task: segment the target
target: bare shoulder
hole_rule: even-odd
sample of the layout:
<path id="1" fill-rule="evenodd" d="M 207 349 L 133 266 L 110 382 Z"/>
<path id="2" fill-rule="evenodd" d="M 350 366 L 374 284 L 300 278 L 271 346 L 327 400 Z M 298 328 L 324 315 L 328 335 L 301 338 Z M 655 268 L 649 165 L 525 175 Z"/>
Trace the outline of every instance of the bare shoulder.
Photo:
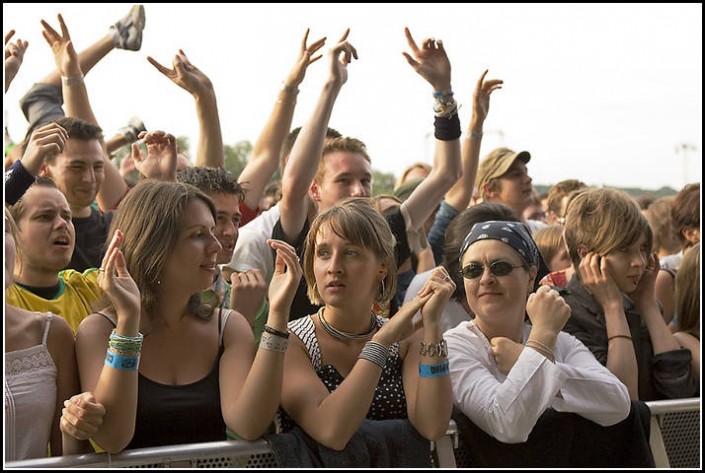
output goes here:
<path id="1" fill-rule="evenodd" d="M 93 313 L 85 318 L 80 324 L 75 335 L 77 339 L 84 336 L 94 336 L 108 334 L 115 328 L 114 320 L 102 313 Z"/>
<path id="2" fill-rule="evenodd" d="M 73 332 L 66 320 L 59 316 L 53 315 L 47 339 L 47 348 L 52 358 L 57 365 L 62 364 L 62 360 L 70 361 L 75 364 L 75 357 L 74 352 L 75 348 L 74 344 L 75 340 Z"/>
<path id="3" fill-rule="evenodd" d="M 243 315 L 234 310 L 228 309 L 223 309 L 223 320 L 227 320 L 223 328 L 224 332 L 224 345 L 227 347 L 230 343 L 247 340 L 252 344 L 254 344 L 254 336 L 251 327 Z"/>
<path id="4" fill-rule="evenodd" d="M 61 317 L 56 315 L 53 315 L 48 336 L 48 343 L 52 343 L 52 341 L 63 344 L 73 344 L 74 340 L 74 334 L 67 321 Z"/>

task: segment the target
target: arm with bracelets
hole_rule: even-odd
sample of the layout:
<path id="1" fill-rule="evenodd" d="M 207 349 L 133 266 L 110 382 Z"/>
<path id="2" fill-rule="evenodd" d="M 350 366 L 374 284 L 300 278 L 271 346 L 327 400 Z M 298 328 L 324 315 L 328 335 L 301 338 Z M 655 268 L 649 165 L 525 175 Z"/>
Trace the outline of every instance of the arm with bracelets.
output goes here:
<path id="1" fill-rule="evenodd" d="M 289 344 L 289 336 L 287 329 L 289 310 L 302 274 L 302 270 L 293 247 L 279 240 L 269 240 L 270 247 L 276 252 L 274 273 L 269 288 L 270 312 L 259 345 L 255 351 L 252 330 L 243 317 L 231 317 L 226 327 L 225 348 L 220 364 L 220 387 L 221 406 L 225 423 L 235 433 L 245 440 L 253 440 L 264 434 L 273 420 L 281 398 L 284 356 Z"/>
<path id="2" fill-rule="evenodd" d="M 441 319 L 443 310 L 455 289 L 455 285 L 444 267 L 437 267 L 415 298 L 426 301 L 421 309 L 422 327 L 403 343 L 409 343 L 403 366 L 403 378 L 409 419 L 420 434 L 430 440 L 436 440 L 445 434 L 452 410 L 452 393 L 447 354 L 447 346 L 443 336 Z M 397 319 L 399 313 L 392 320 Z"/>
<path id="3" fill-rule="evenodd" d="M 403 204 L 411 220 L 411 227 L 418 230 L 431 215 L 445 195 L 462 175 L 460 141 L 461 131 L 456 102 L 451 87 L 451 65 L 441 40 L 425 39 L 418 46 L 407 27 L 405 33 L 411 53 L 403 52 L 404 56 L 413 69 L 431 85 L 433 89 L 435 122 L 434 123 L 435 133 L 434 160 L 431 172 Z"/>
<path id="4" fill-rule="evenodd" d="M 113 453 L 123 450 L 131 440 L 134 432 L 136 415 L 138 370 L 143 336 L 139 332 L 141 308 L 139 289 L 127 270 L 124 255 L 120 249 L 124 236 L 118 229 L 113 237 L 103 260 L 97 281 L 113 306 L 117 319 L 115 329 L 103 315 L 94 314 L 85 319 L 79 327 L 76 338 L 77 354 L 81 383 L 82 394 L 72 397 L 65 405 L 61 421 L 62 432 L 80 439 L 91 438 L 106 451 Z"/>

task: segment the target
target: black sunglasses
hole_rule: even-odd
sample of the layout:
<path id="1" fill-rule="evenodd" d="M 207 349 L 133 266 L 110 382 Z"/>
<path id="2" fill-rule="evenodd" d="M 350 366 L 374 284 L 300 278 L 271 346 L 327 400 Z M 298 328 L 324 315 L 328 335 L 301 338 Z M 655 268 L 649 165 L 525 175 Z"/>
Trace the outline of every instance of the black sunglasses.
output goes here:
<path id="1" fill-rule="evenodd" d="M 524 267 L 526 265 L 521 265 L 515 266 L 510 263 L 505 261 L 498 260 L 490 263 L 489 268 L 490 272 L 493 276 L 500 277 L 509 275 L 514 269 Z M 467 279 L 475 279 L 483 275 L 485 266 L 477 262 L 473 262 L 460 269 L 459 271 L 462 276 Z"/>

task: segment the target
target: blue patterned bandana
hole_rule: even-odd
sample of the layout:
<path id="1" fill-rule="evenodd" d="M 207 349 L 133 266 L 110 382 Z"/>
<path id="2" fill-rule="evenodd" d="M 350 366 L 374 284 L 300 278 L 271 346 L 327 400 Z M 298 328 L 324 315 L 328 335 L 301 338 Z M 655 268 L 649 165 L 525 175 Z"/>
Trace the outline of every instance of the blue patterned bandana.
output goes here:
<path id="1" fill-rule="evenodd" d="M 469 246 L 479 240 L 486 240 L 490 239 L 499 240 L 511 246 L 524 260 L 529 267 L 533 266 L 537 268 L 537 276 L 535 280 L 535 290 L 538 286 L 538 282 L 550 272 L 536 244 L 526 228 L 521 222 L 501 221 L 488 221 L 486 222 L 476 223 L 466 237 L 461 248 L 459 259 L 462 266 L 462 259 Z"/>

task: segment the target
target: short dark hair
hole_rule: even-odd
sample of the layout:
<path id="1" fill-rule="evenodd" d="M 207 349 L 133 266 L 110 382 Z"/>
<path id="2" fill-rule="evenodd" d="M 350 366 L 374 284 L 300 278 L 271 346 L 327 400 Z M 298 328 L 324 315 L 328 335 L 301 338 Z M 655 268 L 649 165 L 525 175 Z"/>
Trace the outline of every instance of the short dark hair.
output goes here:
<path id="1" fill-rule="evenodd" d="M 234 176 L 228 171 L 223 168 L 201 167 L 189 167 L 178 171 L 177 176 L 178 181 L 192 185 L 207 194 L 214 194 L 221 193 L 237 195 L 240 201 L 244 200 L 245 196 L 245 191 Z"/>
<path id="2" fill-rule="evenodd" d="M 55 120 L 51 123 L 56 123 L 66 130 L 69 139 L 74 139 L 84 141 L 99 140 L 103 140 L 103 132 L 101 128 L 86 121 L 75 117 L 63 117 Z M 56 157 L 55 153 L 47 156 L 46 160 L 44 161 L 50 164 L 54 162 Z"/>

